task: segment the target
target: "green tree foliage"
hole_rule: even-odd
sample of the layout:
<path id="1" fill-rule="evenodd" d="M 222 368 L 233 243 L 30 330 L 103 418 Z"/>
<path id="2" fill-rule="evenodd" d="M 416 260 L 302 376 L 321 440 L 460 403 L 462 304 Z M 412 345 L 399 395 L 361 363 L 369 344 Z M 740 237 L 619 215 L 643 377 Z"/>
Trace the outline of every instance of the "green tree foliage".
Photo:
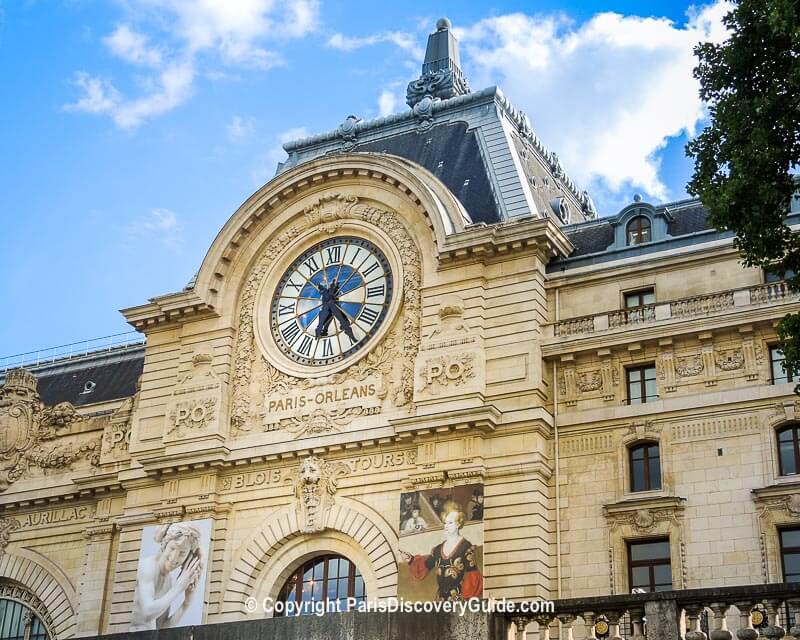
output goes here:
<path id="1" fill-rule="evenodd" d="M 694 50 L 699 62 L 693 73 L 700 83 L 700 96 L 709 106 L 711 124 L 687 145 L 687 154 L 695 160 L 694 174 L 688 186 L 689 192 L 699 197 L 709 210 L 711 224 L 719 229 L 733 230 L 745 264 L 764 268 L 786 275 L 789 288 L 800 291 L 800 235 L 792 232 L 783 221 L 797 185 L 792 176 L 800 164 L 800 0 L 740 0 L 723 20 L 731 36 L 721 44 L 701 43 Z M 789 314 L 781 321 L 778 332 L 786 359 L 786 369 L 796 375 L 800 372 L 800 314 Z"/>

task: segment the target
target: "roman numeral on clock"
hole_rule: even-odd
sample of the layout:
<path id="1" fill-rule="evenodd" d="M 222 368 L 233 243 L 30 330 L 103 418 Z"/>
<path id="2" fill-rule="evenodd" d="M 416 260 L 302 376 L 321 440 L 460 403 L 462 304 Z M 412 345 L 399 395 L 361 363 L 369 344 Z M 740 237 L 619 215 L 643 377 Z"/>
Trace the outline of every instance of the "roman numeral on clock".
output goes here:
<path id="1" fill-rule="evenodd" d="M 379 267 L 379 263 L 378 262 L 374 262 L 370 267 L 363 272 L 363 276 L 369 276 L 369 274 Z"/>
<path id="2" fill-rule="evenodd" d="M 337 263 L 341 261 L 341 245 L 337 245 L 332 247 L 326 248 L 327 258 L 328 263 Z"/>
<path id="3" fill-rule="evenodd" d="M 380 297 L 385 295 L 385 285 L 381 285 L 377 286 L 367 287 L 367 298 Z"/>
<path id="4" fill-rule="evenodd" d="M 303 263 L 309 271 L 309 274 L 314 274 L 319 269 L 319 265 L 316 261 L 314 256 L 312 256 Z"/>
<path id="5" fill-rule="evenodd" d="M 333 356 L 333 347 L 331 339 L 325 339 L 322 343 L 322 357 L 329 357 Z"/>
<path id="6" fill-rule="evenodd" d="M 300 291 L 302 284 L 298 284 L 291 281 L 288 281 L 286 286 L 289 287 L 293 287 L 296 291 Z"/>
<path id="7" fill-rule="evenodd" d="M 291 345 L 300 333 L 300 328 L 295 322 L 291 322 L 288 326 L 281 330 L 281 334 L 286 342 L 287 344 Z"/>
<path id="8" fill-rule="evenodd" d="M 278 314 L 279 316 L 286 315 L 290 315 L 294 313 L 295 303 L 283 304 L 279 304 L 279 309 Z"/>
<path id="9" fill-rule="evenodd" d="M 371 325 L 377 318 L 379 314 L 378 312 L 368 307 L 364 307 L 359 317 L 359 320 L 364 320 L 366 323 Z"/>
<path id="10" fill-rule="evenodd" d="M 301 341 L 300 345 L 297 349 L 298 353 L 302 355 L 309 356 L 310 354 L 312 345 L 314 341 L 310 336 L 304 335 Z"/>

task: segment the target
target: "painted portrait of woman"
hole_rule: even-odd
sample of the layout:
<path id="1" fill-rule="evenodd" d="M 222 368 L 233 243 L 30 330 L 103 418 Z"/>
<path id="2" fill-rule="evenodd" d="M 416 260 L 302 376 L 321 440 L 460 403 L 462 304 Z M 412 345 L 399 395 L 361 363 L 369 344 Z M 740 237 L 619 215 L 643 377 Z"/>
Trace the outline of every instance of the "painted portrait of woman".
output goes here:
<path id="1" fill-rule="evenodd" d="M 461 534 L 466 519 L 462 507 L 452 501 L 444 504 L 442 512 L 444 519 L 444 540 L 435 546 L 429 554 L 416 555 L 400 550 L 401 558 L 409 564 L 410 575 L 413 580 L 422 581 L 431 571 L 435 573 L 437 585 L 437 600 L 465 600 L 475 597 L 481 597 L 483 592 L 483 579 L 478 565 L 475 546 Z"/>

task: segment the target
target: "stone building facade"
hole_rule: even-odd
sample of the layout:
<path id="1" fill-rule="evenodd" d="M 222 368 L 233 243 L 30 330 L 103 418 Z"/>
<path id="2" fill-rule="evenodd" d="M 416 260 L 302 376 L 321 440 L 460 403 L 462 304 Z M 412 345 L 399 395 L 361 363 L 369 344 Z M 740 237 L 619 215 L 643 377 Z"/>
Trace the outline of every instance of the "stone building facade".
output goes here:
<path id="1" fill-rule="evenodd" d="M 368 598 L 395 597 L 408 573 L 405 503 L 439 537 L 448 515 L 433 508 L 437 496 L 456 496 L 461 486 L 476 487 L 461 523 L 480 553 L 481 596 L 519 600 L 623 594 L 637 588 L 688 589 L 792 580 L 791 536 L 800 530 L 796 397 L 777 360 L 775 322 L 799 304 L 780 279 L 741 265 L 730 235 L 709 228 L 703 206 L 694 200 L 652 206 L 638 198 L 617 215 L 598 218 L 588 194 L 579 190 L 533 132 L 527 118 L 495 87 L 471 93 L 460 71 L 457 45 L 445 21 L 431 37 L 422 76 L 408 90 L 409 111 L 367 123 L 350 116 L 333 132 L 287 144 L 288 159 L 273 178 L 232 214 L 186 289 L 122 311 L 147 342 L 4 373 L 0 404 L 0 600 L 28 614 L 30 637 L 68 638 L 127 631 L 142 607 L 142 566 L 150 531 L 180 531 L 179 523 L 208 522 L 202 577 L 194 587 L 202 624 L 252 619 L 247 598 L 291 598 L 293 576 L 317 558 L 345 558 L 353 565 L 348 580 Z M 383 273 L 349 309 L 339 273 L 367 273 L 373 263 L 349 259 L 361 246 Z M 303 323 L 302 295 L 290 296 L 292 285 L 315 288 L 316 322 Z"/>

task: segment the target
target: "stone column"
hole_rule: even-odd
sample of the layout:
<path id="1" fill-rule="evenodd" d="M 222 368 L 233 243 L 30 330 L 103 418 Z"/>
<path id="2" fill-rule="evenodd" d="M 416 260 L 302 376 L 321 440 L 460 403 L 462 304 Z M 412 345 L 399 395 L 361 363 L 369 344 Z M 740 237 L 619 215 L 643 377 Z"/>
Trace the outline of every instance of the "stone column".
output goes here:
<path id="1" fill-rule="evenodd" d="M 680 633 L 678 623 L 678 616 L 676 604 L 673 600 L 653 600 L 645 602 L 645 614 L 647 621 L 646 636 L 647 640 L 662 640 L 670 638 L 680 638 Z"/>
<path id="2" fill-rule="evenodd" d="M 84 534 L 87 540 L 86 549 L 81 579 L 78 591 L 79 597 L 75 636 L 80 637 L 97 635 L 104 631 L 100 628 L 103 614 L 108 605 L 105 598 L 105 594 L 109 570 L 112 564 L 111 552 L 114 528 L 114 523 L 101 523 L 87 528 Z"/>

